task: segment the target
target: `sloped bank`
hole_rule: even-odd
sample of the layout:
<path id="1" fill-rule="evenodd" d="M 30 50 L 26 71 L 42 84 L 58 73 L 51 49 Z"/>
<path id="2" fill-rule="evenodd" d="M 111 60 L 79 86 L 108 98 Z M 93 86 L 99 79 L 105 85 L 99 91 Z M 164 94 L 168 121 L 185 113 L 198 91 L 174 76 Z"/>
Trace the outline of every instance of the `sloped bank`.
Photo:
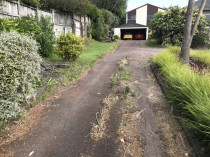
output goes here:
<path id="1" fill-rule="evenodd" d="M 181 123 L 193 146 L 198 156 L 209 156 L 210 152 L 209 146 L 210 132 L 210 80 L 208 71 L 202 72 L 193 68 L 192 69 L 182 64 L 177 55 L 178 53 L 177 48 L 170 48 L 170 49 L 154 57 L 152 61 L 151 68 L 155 75 L 168 101 L 173 107 L 174 112 L 178 118 Z M 192 60 L 194 58 L 200 62 L 204 62 L 198 58 L 203 58 L 205 57 L 199 57 L 193 52 L 191 56 Z M 203 56 L 200 53 L 199 56 Z M 206 56 L 206 52 L 204 55 Z"/>

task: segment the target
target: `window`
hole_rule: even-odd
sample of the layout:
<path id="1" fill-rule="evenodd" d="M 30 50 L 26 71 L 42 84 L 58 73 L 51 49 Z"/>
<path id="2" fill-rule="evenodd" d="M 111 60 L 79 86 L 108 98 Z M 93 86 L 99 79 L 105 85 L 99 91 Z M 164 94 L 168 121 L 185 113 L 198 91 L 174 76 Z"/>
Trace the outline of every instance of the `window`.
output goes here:
<path id="1" fill-rule="evenodd" d="M 136 15 L 128 15 L 128 20 L 136 20 Z"/>
<path id="2" fill-rule="evenodd" d="M 147 17 L 147 20 L 152 20 L 154 16 L 154 15 L 149 14 Z"/>

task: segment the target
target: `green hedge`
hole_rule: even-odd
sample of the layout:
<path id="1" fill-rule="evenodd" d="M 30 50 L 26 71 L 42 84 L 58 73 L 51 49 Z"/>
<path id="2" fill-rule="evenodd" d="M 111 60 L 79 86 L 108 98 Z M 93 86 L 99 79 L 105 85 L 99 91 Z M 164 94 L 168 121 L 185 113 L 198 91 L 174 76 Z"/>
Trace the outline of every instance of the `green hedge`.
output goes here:
<path id="1" fill-rule="evenodd" d="M 160 54 L 153 58 L 152 62 L 159 68 L 161 74 L 165 81 L 166 85 L 166 96 L 169 101 L 179 112 L 182 119 L 186 120 L 191 128 L 195 129 L 202 133 L 205 137 L 210 138 L 210 78 L 208 73 L 204 74 L 198 73 L 194 71 L 186 65 L 182 64 L 181 60 L 178 58 L 176 53 L 177 49 L 170 49 Z M 202 54 L 199 55 L 202 56 Z"/>
<path id="2" fill-rule="evenodd" d="M 36 87 L 36 84 L 39 76 L 40 70 L 40 65 L 41 59 L 38 53 L 38 47 L 36 41 L 29 37 L 21 35 L 16 32 L 4 32 L 0 34 L 0 120 L 8 120 L 16 118 L 20 115 L 21 110 L 20 109 L 19 104 L 25 100 L 25 95 L 33 92 Z"/>

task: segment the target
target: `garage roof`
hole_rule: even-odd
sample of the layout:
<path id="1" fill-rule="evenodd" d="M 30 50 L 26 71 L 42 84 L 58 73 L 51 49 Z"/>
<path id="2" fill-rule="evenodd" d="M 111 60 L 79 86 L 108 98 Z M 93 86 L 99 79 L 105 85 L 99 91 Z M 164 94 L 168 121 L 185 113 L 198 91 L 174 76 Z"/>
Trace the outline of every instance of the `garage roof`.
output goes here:
<path id="1" fill-rule="evenodd" d="M 131 24 L 127 23 L 129 24 L 124 24 L 117 27 L 118 28 L 129 28 L 136 27 L 134 28 L 139 27 L 149 27 L 144 25 L 138 24 Z"/>

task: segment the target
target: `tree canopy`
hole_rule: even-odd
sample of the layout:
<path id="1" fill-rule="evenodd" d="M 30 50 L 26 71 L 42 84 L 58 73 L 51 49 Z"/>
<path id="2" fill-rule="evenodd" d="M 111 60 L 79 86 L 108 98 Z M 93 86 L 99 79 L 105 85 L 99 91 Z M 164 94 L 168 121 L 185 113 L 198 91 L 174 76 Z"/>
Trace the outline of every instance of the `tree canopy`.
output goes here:
<path id="1" fill-rule="evenodd" d="M 40 0 L 19 0 L 22 2 L 30 6 L 36 7 L 40 7 Z"/>
<path id="2" fill-rule="evenodd" d="M 90 0 L 90 2 L 91 2 L 99 8 L 105 9 L 111 12 L 117 16 L 119 17 L 121 23 L 124 23 L 125 22 L 126 12 L 127 4 L 127 0 Z"/>
<path id="3" fill-rule="evenodd" d="M 41 8 L 46 9 L 55 9 L 62 12 L 74 14 L 73 13 L 80 15 L 84 15 L 88 13 L 90 8 L 90 4 L 89 0 L 42 0 L 40 1 L 41 3 Z"/>
<path id="4" fill-rule="evenodd" d="M 177 7 L 173 7 L 169 8 L 166 12 L 159 12 L 155 14 L 154 18 L 151 22 L 150 25 L 151 33 L 151 37 L 157 39 L 160 44 L 167 45 L 181 45 L 183 39 L 183 35 L 186 18 L 187 9 L 186 7 L 182 9 L 176 6 Z M 208 38 L 207 33 L 207 23 L 205 17 L 206 16 L 202 16 L 199 23 L 198 28 L 194 37 L 192 46 L 201 46 L 201 45 L 206 43 Z M 198 14 L 198 9 L 194 9 L 193 20 L 193 25 L 194 25 L 196 17 Z"/>

